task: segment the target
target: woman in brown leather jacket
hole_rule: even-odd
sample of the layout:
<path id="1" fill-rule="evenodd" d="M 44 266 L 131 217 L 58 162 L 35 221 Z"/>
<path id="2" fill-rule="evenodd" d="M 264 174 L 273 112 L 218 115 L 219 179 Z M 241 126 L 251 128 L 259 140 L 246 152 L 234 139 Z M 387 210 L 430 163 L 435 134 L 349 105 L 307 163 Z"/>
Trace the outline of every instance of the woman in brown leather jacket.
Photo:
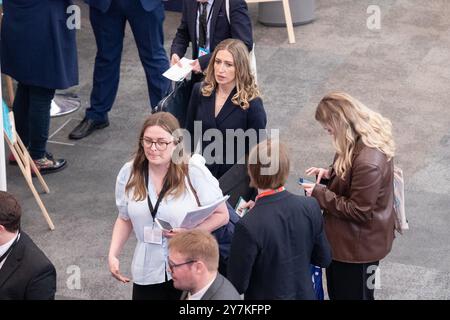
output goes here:
<path id="1" fill-rule="evenodd" d="M 330 299 L 354 299 L 369 300 L 374 299 L 374 288 L 380 283 L 375 283 L 376 271 L 380 260 L 390 252 L 394 238 L 393 175 L 393 160 L 395 148 L 391 130 L 391 122 L 378 113 L 371 110 L 354 98 L 344 92 L 333 92 L 323 98 L 316 109 L 315 118 L 333 138 L 333 142 L 336 152 L 333 165 L 327 169 L 313 167 L 306 170 L 306 174 L 318 176 L 316 184 L 302 184 L 308 196 L 316 198 L 323 210 L 326 234 L 331 246 L 333 261 L 326 271 L 328 292 Z M 326 184 L 320 184 L 323 178 L 327 179 Z"/>

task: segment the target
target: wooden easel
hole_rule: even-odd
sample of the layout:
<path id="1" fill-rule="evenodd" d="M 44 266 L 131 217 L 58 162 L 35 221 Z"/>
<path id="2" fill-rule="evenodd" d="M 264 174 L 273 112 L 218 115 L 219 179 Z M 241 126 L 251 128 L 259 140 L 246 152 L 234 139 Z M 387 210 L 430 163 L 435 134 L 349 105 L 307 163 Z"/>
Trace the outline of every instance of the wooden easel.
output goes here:
<path id="1" fill-rule="evenodd" d="M 289 43 L 295 43 L 295 37 L 291 13 L 289 2 L 289 0 L 244 0 L 248 3 L 270 2 L 281 1 L 283 6 L 284 13 L 287 30 Z"/>
<path id="2" fill-rule="evenodd" d="M 11 141 L 9 136 L 4 131 L 4 138 L 8 145 L 10 150 L 14 156 L 21 171 L 44 217 L 50 229 L 53 230 L 55 229 L 54 225 L 33 183 L 32 178 L 31 170 L 33 170 L 45 192 L 45 193 L 49 193 L 49 189 L 46 183 L 31 157 L 28 152 L 27 148 L 25 147 L 18 134 L 16 133 L 14 124 L 12 128 L 13 139 Z M 13 125 L 13 119 L 11 116 L 10 121 Z M 11 115 L 11 111 L 9 114 Z"/>

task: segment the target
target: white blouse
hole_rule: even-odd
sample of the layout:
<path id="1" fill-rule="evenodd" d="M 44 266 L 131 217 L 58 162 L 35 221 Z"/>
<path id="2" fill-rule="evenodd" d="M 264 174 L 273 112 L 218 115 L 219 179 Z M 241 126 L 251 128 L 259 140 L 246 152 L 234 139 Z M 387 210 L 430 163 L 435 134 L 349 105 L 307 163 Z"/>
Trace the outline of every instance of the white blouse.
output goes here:
<path id="1" fill-rule="evenodd" d="M 171 275 L 166 271 L 166 267 L 168 252 L 167 247 L 168 239 L 163 237 L 162 244 L 144 243 L 144 227 L 151 227 L 158 228 L 154 222 L 148 206 L 147 199 L 140 201 L 136 201 L 132 199 L 132 190 L 126 195 L 125 188 L 132 170 L 132 161 L 125 164 L 121 169 L 118 175 L 116 183 L 116 203 L 119 213 L 119 217 L 125 220 L 131 220 L 132 225 L 137 239 L 137 243 L 134 254 L 131 269 L 133 282 L 140 285 L 146 285 L 160 283 L 164 282 L 167 273 L 167 279 L 171 280 Z M 220 199 L 223 195 L 217 179 L 212 175 L 205 165 L 205 160 L 200 154 L 196 154 L 191 157 L 188 165 L 190 180 L 199 198 L 201 205 L 206 205 Z M 155 217 L 167 221 L 175 228 L 180 226 L 187 212 L 198 207 L 196 200 L 190 188 L 186 177 L 185 182 L 186 189 L 184 193 L 175 199 L 173 196 L 166 196 L 161 202 Z M 150 178 L 147 186 L 152 204 L 155 205 L 157 198 L 155 189 Z"/>

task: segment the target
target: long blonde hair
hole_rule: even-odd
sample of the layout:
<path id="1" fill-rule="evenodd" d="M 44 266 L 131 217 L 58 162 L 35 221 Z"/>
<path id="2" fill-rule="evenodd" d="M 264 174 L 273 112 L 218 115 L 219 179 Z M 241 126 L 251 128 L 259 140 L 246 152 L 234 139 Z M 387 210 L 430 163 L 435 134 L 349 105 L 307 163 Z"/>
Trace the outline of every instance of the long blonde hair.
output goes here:
<path id="1" fill-rule="evenodd" d="M 353 156 L 358 138 L 361 138 L 363 144 L 371 148 L 376 148 L 387 156 L 388 161 L 394 157 L 395 151 L 395 146 L 392 135 L 392 125 L 389 119 L 370 109 L 362 103 L 348 94 L 343 92 L 331 92 L 322 98 L 317 107 L 315 115 L 315 119 L 323 125 L 330 125 L 334 131 L 334 138 L 333 142 L 337 155 L 334 166 L 337 175 L 343 179 L 347 171 L 352 165 Z"/>
<path id="2" fill-rule="evenodd" d="M 236 93 L 231 100 L 234 104 L 239 106 L 245 110 L 249 108 L 249 101 L 250 101 L 260 96 L 260 93 L 250 69 L 248 49 L 242 41 L 237 39 L 226 39 L 219 43 L 216 47 L 209 62 L 206 72 L 204 83 L 201 91 L 203 96 L 210 96 L 217 87 L 218 86 L 214 72 L 215 62 L 218 51 L 223 50 L 227 50 L 233 57 L 235 69 Z"/>
<path id="3" fill-rule="evenodd" d="M 146 168 L 148 171 L 148 161 L 145 155 L 142 143 L 143 136 L 147 128 L 153 126 L 158 126 L 173 135 L 175 130 L 180 129 L 178 121 L 173 115 L 167 112 L 159 112 L 149 116 L 145 121 L 140 132 L 138 144 L 134 157 L 131 174 L 125 188 L 126 193 L 133 190 L 133 200 L 138 201 L 144 200 L 147 196 L 147 187 L 145 182 Z M 168 189 L 165 195 L 173 195 L 174 197 L 178 197 L 184 192 L 185 188 L 184 180 L 188 171 L 186 161 L 177 162 L 171 161 L 165 179 Z M 174 138 L 174 143 L 182 148 L 181 138 Z M 183 152 L 181 149 L 180 154 Z"/>

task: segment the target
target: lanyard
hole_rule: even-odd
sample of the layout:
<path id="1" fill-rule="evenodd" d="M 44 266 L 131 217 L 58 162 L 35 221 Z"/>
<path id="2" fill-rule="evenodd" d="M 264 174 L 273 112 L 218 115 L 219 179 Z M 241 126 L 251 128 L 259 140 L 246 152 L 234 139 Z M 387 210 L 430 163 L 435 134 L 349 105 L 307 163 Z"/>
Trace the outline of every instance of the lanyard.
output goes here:
<path id="1" fill-rule="evenodd" d="M 148 166 L 145 166 L 146 174 L 144 174 L 146 187 L 147 191 L 147 201 L 150 212 L 154 221 L 157 212 L 160 204 L 168 188 L 167 184 L 167 180 L 165 178 L 164 181 L 163 186 L 159 195 L 156 203 L 154 208 L 153 205 L 152 205 L 148 189 L 149 177 L 149 173 Z"/>
<path id="2" fill-rule="evenodd" d="M 0 258 L 0 263 L 4 261 L 2 260 L 5 260 L 9 254 L 13 249 L 16 244 L 17 244 L 19 240 L 20 232 L 19 232 L 14 242 L 13 243 L 8 249 Z"/>
<path id="3" fill-rule="evenodd" d="M 285 187 L 283 186 L 276 189 L 269 190 L 261 193 L 257 196 L 256 197 L 256 201 L 261 198 L 275 194 L 281 192 L 285 190 Z"/>

